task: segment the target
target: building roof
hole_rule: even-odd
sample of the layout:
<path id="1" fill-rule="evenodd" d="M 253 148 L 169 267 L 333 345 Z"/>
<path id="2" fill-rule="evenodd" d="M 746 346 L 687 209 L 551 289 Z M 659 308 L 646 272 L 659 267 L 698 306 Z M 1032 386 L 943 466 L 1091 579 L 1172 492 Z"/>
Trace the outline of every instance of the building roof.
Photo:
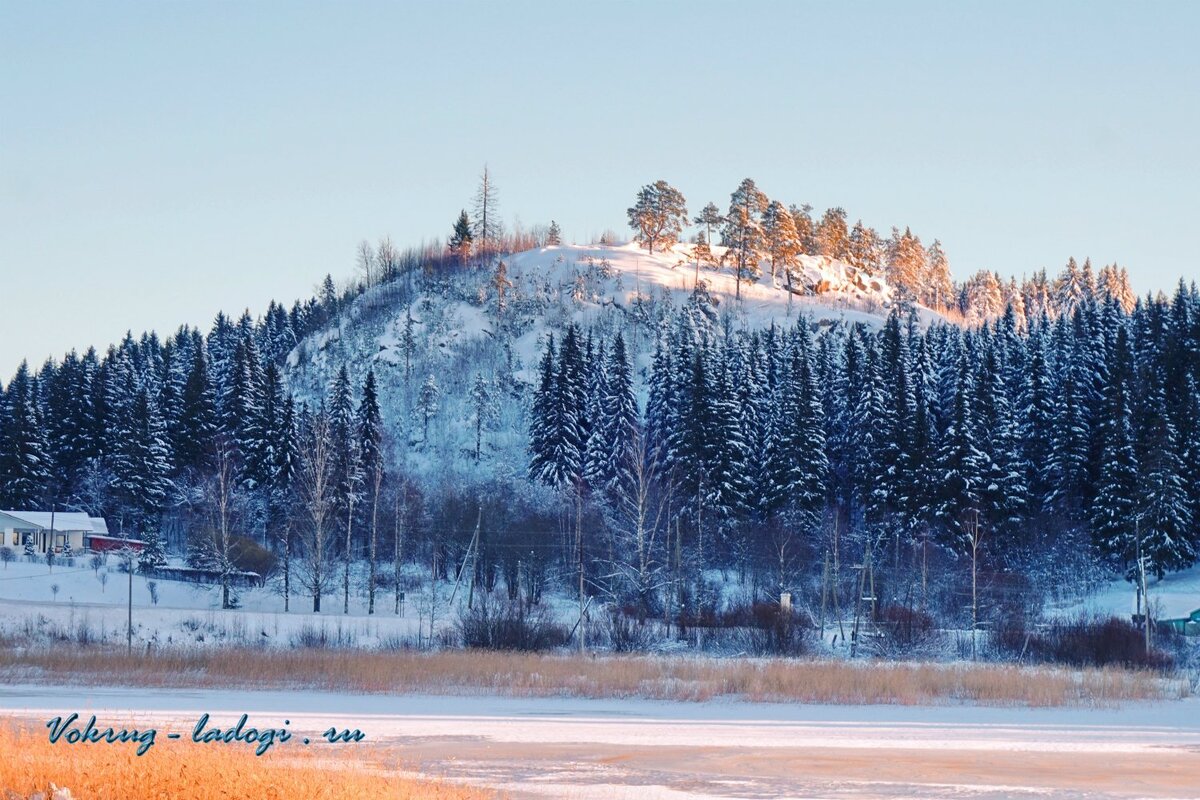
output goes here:
<path id="1" fill-rule="evenodd" d="M 52 512 L 45 511 L 2 510 L 1 514 L 23 523 L 36 530 L 49 530 L 53 527 L 54 531 L 82 531 L 88 533 L 100 532 L 107 533 L 107 526 L 103 519 L 91 517 L 87 514 L 82 512 L 54 512 L 52 525 Z"/>

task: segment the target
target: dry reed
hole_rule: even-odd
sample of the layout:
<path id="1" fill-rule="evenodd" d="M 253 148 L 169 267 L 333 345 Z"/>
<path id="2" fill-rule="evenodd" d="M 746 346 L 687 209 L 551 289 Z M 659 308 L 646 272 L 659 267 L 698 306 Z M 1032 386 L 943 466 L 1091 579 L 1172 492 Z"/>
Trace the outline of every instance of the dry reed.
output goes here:
<path id="1" fill-rule="evenodd" d="M 194 800 L 283 800 L 287 798 L 316 798 L 320 800 L 375 798 L 399 800 L 481 800 L 495 796 L 494 792 L 439 782 L 395 777 L 378 770 L 363 771 L 359 764 L 343 755 L 336 761 L 312 756 L 255 757 L 251 751 L 223 745 L 204 745 L 174 740 L 157 743 L 140 758 L 133 747 L 119 744 L 51 744 L 46 735 L 0 723 L 0 797 L 32 798 L 41 795 L 49 800 L 127 800 L 131 798 L 188 798 Z"/>
<path id="2" fill-rule="evenodd" d="M 895 663 L 633 656 L 581 657 L 481 651 L 383 652 L 352 650 L 275 650 L 242 648 L 166 649 L 128 655 L 121 648 L 56 646 L 51 648 L 13 649 L 0 653 L 0 680 L 11 683 L 34 682 L 175 687 L 284 688 L 374 693 L 499 694 L 514 696 L 558 696 L 699 701 L 726 698 L 766 702 L 854 704 L 924 704 L 973 703 L 991 705 L 1053 706 L 1110 704 L 1130 700 L 1172 699 L 1188 695 L 1188 682 L 1144 671 L 968 664 Z"/>

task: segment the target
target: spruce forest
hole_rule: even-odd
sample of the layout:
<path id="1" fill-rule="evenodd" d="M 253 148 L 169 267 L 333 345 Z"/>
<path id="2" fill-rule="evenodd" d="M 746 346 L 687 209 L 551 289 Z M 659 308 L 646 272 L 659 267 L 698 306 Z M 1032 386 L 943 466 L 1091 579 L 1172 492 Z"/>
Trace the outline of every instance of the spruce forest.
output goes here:
<path id="1" fill-rule="evenodd" d="M 943 247 L 897 227 L 885 236 L 836 208 L 814 217 L 811 206 L 784 205 L 745 180 L 722 209 L 712 202 L 690 217 L 683 194 L 663 180 L 641 188 L 628 211 L 632 244 L 610 231 L 588 248 L 565 244 L 558 225 L 505 229 L 487 172 L 472 207 L 455 216 L 447 240 L 403 252 L 386 240 L 358 247 L 354 278 L 324 281 L 312 298 L 160 336 L 153 332 L 15 371 L 0 401 L 0 507 L 84 510 L 107 518 L 112 532 L 144 540 L 142 570 L 182 562 L 218 575 L 225 607 L 237 605 L 236 572 L 264 574 L 289 608 L 338 613 L 365 596 L 371 613 L 397 613 L 402 591 L 439 581 L 524 618 L 551 607 L 569 630 L 582 615 L 594 642 L 622 650 L 692 645 L 734 652 L 799 653 L 837 645 L 884 656 L 946 640 L 946 631 L 987 633 L 962 646 L 1002 656 L 1051 613 L 1114 580 L 1129 580 L 1130 594 L 1198 561 L 1200 545 L 1200 292 L 1182 279 L 1172 294 L 1135 295 L 1125 269 L 1069 260 L 1060 272 L 1006 280 L 988 271 L 955 282 Z M 648 288 L 649 263 L 675 283 Z M 759 632 L 747 642 L 724 632 L 749 628 Z"/>

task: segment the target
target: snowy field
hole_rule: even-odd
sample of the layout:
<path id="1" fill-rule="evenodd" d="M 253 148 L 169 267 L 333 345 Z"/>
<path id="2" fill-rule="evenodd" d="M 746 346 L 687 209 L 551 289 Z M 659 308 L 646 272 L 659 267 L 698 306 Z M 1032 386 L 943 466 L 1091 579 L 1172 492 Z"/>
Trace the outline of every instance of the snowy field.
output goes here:
<path id="1" fill-rule="evenodd" d="M 1160 580 L 1150 579 L 1148 583 L 1149 602 L 1152 616 L 1157 619 L 1164 619 L 1184 617 L 1200 607 L 1200 565 L 1182 571 L 1168 574 Z M 1083 614 L 1105 616 L 1109 615 L 1127 619 L 1136 612 L 1137 596 L 1134 583 L 1123 580 L 1115 580 L 1096 592 L 1075 603 L 1053 610 L 1059 616 L 1069 616 Z"/>
<path id="2" fill-rule="evenodd" d="M 289 647 L 318 639 L 331 644 L 366 647 L 397 645 L 429 629 L 427 594 L 407 593 L 402 616 L 395 615 L 393 594 L 377 594 L 377 614 L 366 615 L 366 599 L 352 590 L 349 615 L 344 614 L 341 592 L 325 595 L 322 614 L 311 613 L 311 597 L 292 595 L 290 610 L 285 614 L 283 597 L 271 586 L 236 590 L 240 608 L 221 610 L 220 588 L 179 581 L 152 579 L 136 573 L 132 579 L 132 599 L 135 644 L 176 645 L 244 644 Z M 75 558 L 74 567 L 63 563 L 50 568 L 43 562 L 17 561 L 0 567 L 0 634 L 42 634 L 56 638 L 125 642 L 131 577 L 118 569 L 116 558 L 96 571 L 90 564 L 90 556 Z M 439 631 L 454 621 L 446 608 L 440 608 L 434 617 Z M 450 591 L 447 587 L 439 605 L 445 606 Z M 153 582 L 157 603 L 149 588 Z"/>
<path id="3" fill-rule="evenodd" d="M 0 712 L 37 723 L 64 712 L 95 713 L 102 724 L 135 724 L 188 734 L 200 713 L 210 713 L 212 724 L 230 726 L 245 712 L 251 724 L 267 727 L 286 725 L 296 734 L 317 733 L 331 726 L 359 728 L 367 735 L 362 756 L 381 764 L 381 750 L 394 770 L 499 788 L 516 797 L 592 798 L 1039 797 L 1045 798 L 1196 797 L 1200 782 L 1200 701 L 1138 705 L 1107 709 L 1017 709 L 962 707 L 807 706 L 729 702 L 686 704 L 609 700 L 424 697 L 285 692 L 87 688 L 23 685 L 0 687 Z"/>

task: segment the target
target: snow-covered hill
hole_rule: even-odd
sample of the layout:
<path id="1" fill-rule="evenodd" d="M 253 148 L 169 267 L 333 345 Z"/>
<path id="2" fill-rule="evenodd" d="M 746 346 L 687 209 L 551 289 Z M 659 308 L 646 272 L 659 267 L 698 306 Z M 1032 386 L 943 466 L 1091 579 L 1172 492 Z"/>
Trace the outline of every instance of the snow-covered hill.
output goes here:
<path id="1" fill-rule="evenodd" d="M 503 274 L 491 267 L 405 284 L 380 285 L 367 290 L 325 328 L 301 342 L 287 358 L 287 379 L 301 399 L 316 401 L 344 364 L 357 385 L 371 368 L 377 373 L 385 422 L 413 467 L 430 468 L 460 461 L 473 448 L 472 415 L 466 396 L 479 375 L 496 387 L 500 407 L 484 443 L 491 475 L 502 460 L 515 472 L 523 472 L 528 391 L 548 334 L 560 335 L 571 323 L 603 339 L 621 331 L 637 366 L 635 381 L 644 382 L 655 340 L 674 312 L 691 302 L 701 309 L 709 324 L 743 331 L 793 325 L 802 318 L 820 329 L 840 323 L 881 326 L 892 306 L 892 291 L 885 279 L 824 256 L 802 256 L 793 291 L 781 273 L 773 278 L 767 261 L 760 265 L 761 277 L 738 285 L 732 268 L 698 265 L 688 244 L 652 254 L 637 245 L 561 245 L 530 250 L 505 257 Z M 440 391 L 439 408 L 426 441 L 414 411 L 419 389 L 431 375 Z M 917 311 L 924 326 L 941 317 L 922 307 Z"/>

